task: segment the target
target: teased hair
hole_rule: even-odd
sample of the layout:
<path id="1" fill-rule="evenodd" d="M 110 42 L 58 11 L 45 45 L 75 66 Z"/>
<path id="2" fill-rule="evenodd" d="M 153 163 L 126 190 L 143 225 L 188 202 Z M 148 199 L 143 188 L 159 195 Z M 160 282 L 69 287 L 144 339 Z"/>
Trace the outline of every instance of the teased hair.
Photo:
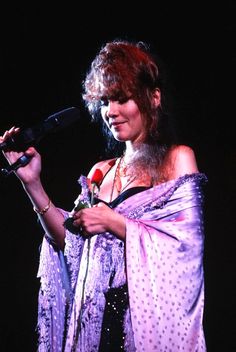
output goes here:
<path id="1" fill-rule="evenodd" d="M 154 150 L 159 150 L 161 155 L 157 156 L 157 159 L 161 159 L 165 152 L 174 142 L 174 136 L 173 131 L 169 122 L 169 117 L 166 106 L 166 100 L 164 88 L 165 78 L 162 74 L 161 68 L 162 62 L 157 62 L 157 58 L 150 53 L 148 45 L 142 42 L 135 43 L 124 40 L 115 40 L 105 44 L 100 50 L 92 63 L 83 83 L 84 92 L 82 96 L 85 102 L 86 107 L 94 120 L 101 120 L 100 109 L 100 102 L 105 99 L 116 100 L 124 100 L 130 97 L 136 102 L 141 113 L 146 133 L 145 143 L 149 145 L 155 146 Z M 124 147 L 124 143 L 115 140 L 105 124 L 103 124 L 104 133 L 108 141 L 108 149 L 114 147 L 119 154 Z M 158 88 L 161 93 L 161 103 L 159 107 L 154 107 L 152 101 L 153 92 Z"/>

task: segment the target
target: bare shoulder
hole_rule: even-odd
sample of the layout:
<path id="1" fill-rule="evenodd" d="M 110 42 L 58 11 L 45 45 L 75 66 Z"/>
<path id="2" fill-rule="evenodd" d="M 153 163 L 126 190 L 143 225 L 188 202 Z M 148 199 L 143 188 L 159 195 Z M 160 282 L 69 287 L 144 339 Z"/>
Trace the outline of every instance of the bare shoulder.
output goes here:
<path id="1" fill-rule="evenodd" d="M 170 152 L 169 150 L 168 160 L 170 163 L 171 167 L 170 168 L 171 172 L 170 178 L 177 178 L 186 174 L 189 174 L 198 172 L 197 162 L 196 159 L 195 154 L 192 148 L 186 145 L 179 145 L 171 148 Z"/>
<path id="2" fill-rule="evenodd" d="M 88 174 L 88 178 L 91 178 L 94 173 L 96 169 L 98 169 L 104 174 L 115 164 L 116 160 L 115 158 L 113 159 L 103 160 L 98 162 L 94 164 Z"/>

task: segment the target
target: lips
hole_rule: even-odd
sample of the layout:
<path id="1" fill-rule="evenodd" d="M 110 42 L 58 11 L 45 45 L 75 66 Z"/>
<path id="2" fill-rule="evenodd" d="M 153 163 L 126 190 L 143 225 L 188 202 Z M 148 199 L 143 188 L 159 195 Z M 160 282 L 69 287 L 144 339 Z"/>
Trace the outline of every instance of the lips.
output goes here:
<path id="1" fill-rule="evenodd" d="M 125 123 L 125 121 L 116 122 L 118 121 L 114 122 L 113 121 L 110 125 L 110 129 L 112 127 L 117 127 Z"/>

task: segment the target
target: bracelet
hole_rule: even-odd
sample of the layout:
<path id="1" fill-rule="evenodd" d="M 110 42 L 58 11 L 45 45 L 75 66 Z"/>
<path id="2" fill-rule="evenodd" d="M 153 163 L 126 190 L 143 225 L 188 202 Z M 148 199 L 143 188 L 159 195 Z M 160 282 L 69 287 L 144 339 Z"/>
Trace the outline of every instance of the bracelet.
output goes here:
<path id="1" fill-rule="evenodd" d="M 35 207 L 33 207 L 33 210 L 37 213 L 41 215 L 45 214 L 49 209 L 51 205 L 51 200 L 49 200 L 48 204 L 43 208 L 42 209 L 38 209 Z"/>

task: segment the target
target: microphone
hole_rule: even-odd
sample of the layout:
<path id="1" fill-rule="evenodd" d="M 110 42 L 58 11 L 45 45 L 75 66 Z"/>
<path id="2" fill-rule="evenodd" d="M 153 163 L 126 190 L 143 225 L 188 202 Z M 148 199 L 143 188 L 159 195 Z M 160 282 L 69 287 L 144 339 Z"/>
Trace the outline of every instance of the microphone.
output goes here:
<path id="1" fill-rule="evenodd" d="M 25 151 L 29 146 L 34 146 L 46 135 L 51 132 L 56 132 L 66 127 L 80 118 L 79 112 L 78 108 L 74 107 L 70 107 L 65 109 L 51 115 L 46 119 L 42 122 L 32 127 L 24 129 L 15 135 L 10 137 L 5 141 L 0 144 L 0 150 L 6 151 L 4 150 L 21 151 Z"/>
<path id="2" fill-rule="evenodd" d="M 31 146 L 35 146 L 44 136 L 51 132 L 56 132 L 66 127 L 80 118 L 79 111 L 76 107 L 71 107 L 60 111 L 50 116 L 41 123 L 38 124 L 33 127 L 25 129 L 21 131 L 17 134 L 9 138 L 5 141 L 0 144 L 0 150 L 7 151 L 5 150 L 19 151 L 23 151 L 23 152 Z M 2 168 L 1 171 L 4 176 L 8 176 L 9 175 L 20 167 L 27 165 L 31 161 L 31 156 L 24 154 L 12 164 L 7 166 L 6 168 Z"/>
<path id="3" fill-rule="evenodd" d="M 30 162 L 31 158 L 31 157 L 25 154 L 24 154 L 12 164 L 5 168 L 2 168 L 1 171 L 4 176 L 9 176 L 12 172 L 16 171 L 19 167 L 22 167 L 26 165 Z"/>

